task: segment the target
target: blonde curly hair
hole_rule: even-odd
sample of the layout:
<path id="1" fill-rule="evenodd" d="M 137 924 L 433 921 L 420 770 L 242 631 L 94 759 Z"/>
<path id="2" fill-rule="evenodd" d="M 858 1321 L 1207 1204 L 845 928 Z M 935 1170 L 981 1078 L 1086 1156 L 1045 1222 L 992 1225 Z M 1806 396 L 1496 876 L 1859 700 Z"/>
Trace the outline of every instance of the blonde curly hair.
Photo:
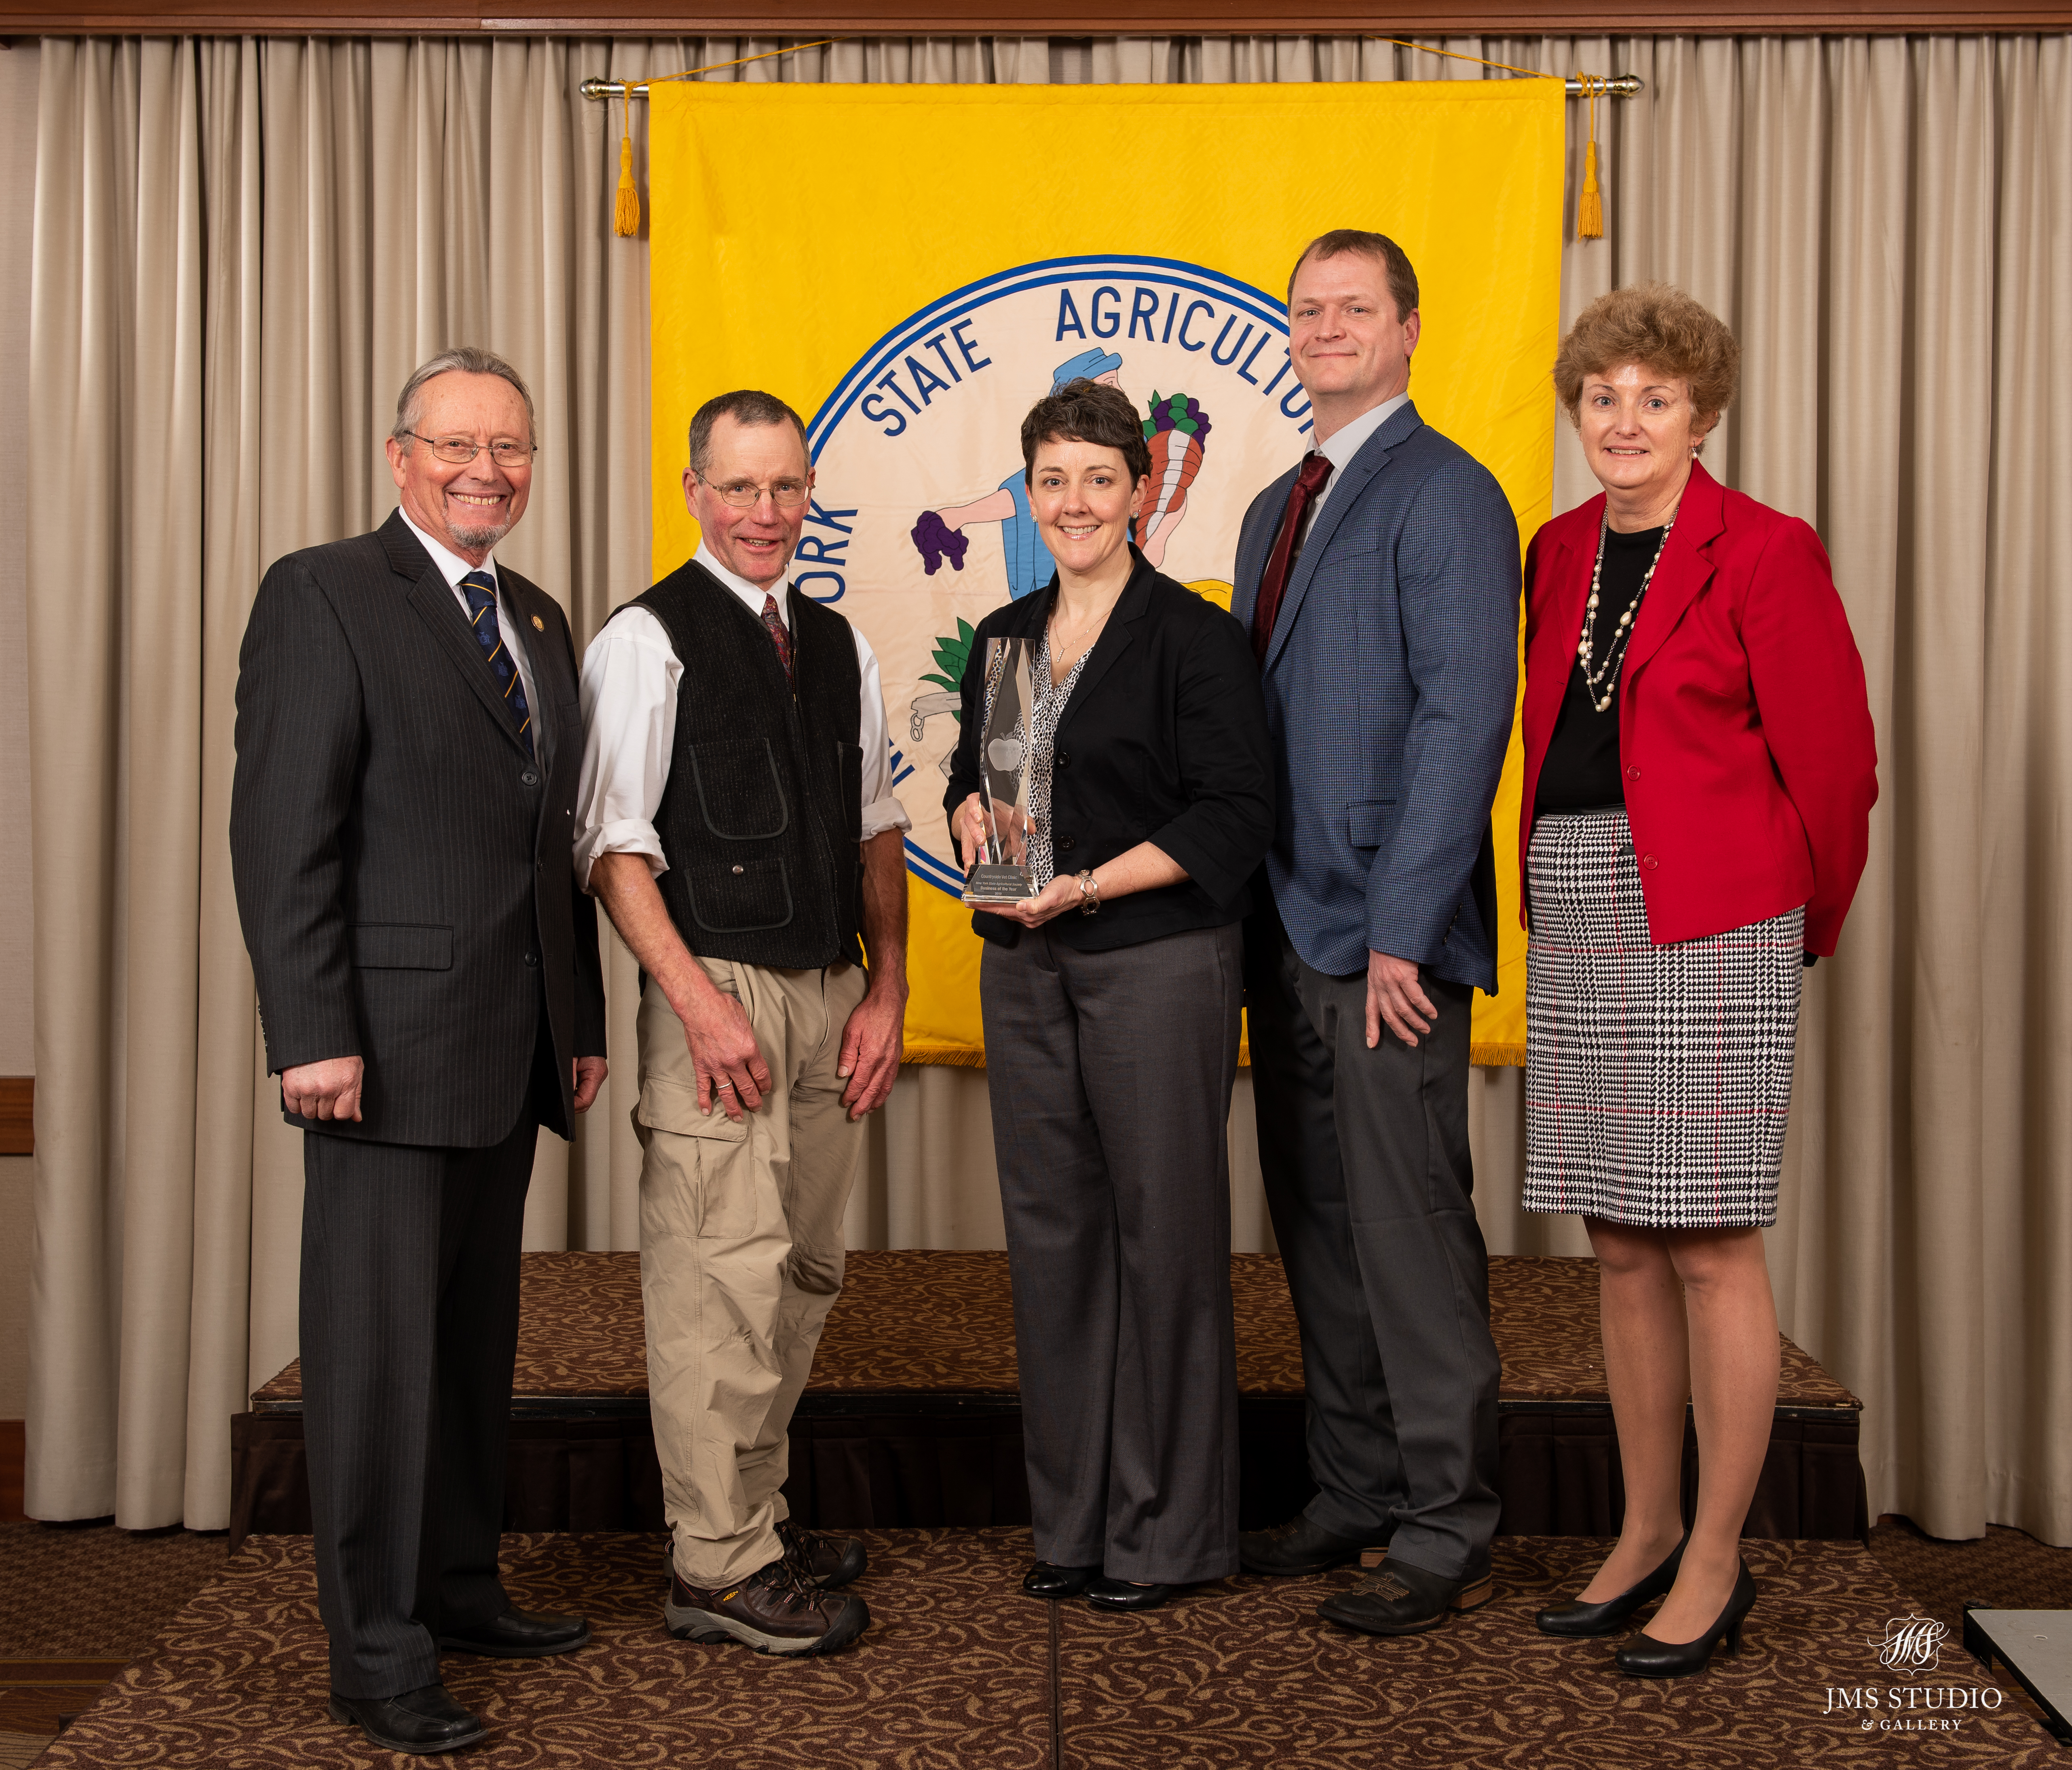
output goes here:
<path id="1" fill-rule="evenodd" d="M 1580 403 L 1585 381 L 1629 363 L 1688 383 L 1700 436 L 1709 431 L 1737 392 L 1741 347 L 1727 326 L 1695 298 L 1666 282 L 1646 281 L 1610 291 L 1584 309 L 1561 344 L 1552 373 L 1557 396 L 1571 422 L 1578 424 Z"/>

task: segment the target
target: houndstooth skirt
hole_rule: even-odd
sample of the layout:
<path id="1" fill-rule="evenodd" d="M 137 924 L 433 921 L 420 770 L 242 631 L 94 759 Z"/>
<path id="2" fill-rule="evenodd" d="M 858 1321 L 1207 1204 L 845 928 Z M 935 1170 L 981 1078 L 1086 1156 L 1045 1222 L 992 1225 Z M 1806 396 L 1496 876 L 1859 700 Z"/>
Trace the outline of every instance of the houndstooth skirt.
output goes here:
<path id="1" fill-rule="evenodd" d="M 1672 1228 L 1766 1227 L 1776 1222 L 1777 1187 L 1790 1096 L 1803 963 L 1803 908 L 1719 934 L 1659 947 L 1651 944 L 1627 815 L 1615 808 L 1537 819 L 1527 853 L 1531 925 L 1527 975 L 1527 1171 L 1523 1207 L 1540 1213 L 1579 1214 L 1638 1226 Z"/>

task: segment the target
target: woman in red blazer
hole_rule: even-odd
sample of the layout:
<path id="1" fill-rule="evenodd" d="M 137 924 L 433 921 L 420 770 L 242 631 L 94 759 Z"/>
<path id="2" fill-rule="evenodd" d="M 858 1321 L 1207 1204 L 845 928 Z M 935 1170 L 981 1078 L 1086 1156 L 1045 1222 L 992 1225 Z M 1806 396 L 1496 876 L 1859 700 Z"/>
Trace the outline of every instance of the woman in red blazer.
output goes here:
<path id="1" fill-rule="evenodd" d="M 1696 458 L 1737 384 L 1739 347 L 1720 320 L 1675 289 L 1647 283 L 1607 294 L 1581 314 L 1556 361 L 1556 386 L 1605 494 L 1543 526 L 1527 552 L 1523 870 L 1529 932 L 1527 1209 L 1582 1214 L 1600 1264 L 1603 1338 L 1627 1501 L 1619 1544 L 1577 1598 L 1540 1613 L 1539 1627 L 1555 1635 L 1610 1635 L 1655 1598 L 1663 1605 L 1617 1659 L 1622 1671 L 1660 1678 L 1703 1670 L 1719 1641 L 1733 1652 L 1755 1591 L 1737 1543 L 1770 1439 L 1778 1378 L 1778 1325 L 1760 1231 L 1774 1223 L 1803 967 L 1832 952 L 1864 864 L 1877 758 L 1861 664 L 1820 543 L 1809 526 L 1718 484 Z M 1680 1517 L 1681 1460 L 1686 1400 L 1695 1402 L 1701 1484 L 1688 1533 Z"/>

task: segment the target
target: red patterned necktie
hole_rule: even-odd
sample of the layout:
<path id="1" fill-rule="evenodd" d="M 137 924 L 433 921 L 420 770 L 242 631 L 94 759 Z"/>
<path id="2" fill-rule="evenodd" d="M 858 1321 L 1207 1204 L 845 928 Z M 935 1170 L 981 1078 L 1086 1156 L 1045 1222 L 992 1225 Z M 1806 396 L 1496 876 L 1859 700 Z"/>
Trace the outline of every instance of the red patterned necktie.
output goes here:
<path id="1" fill-rule="evenodd" d="M 1319 452 L 1313 451 L 1305 455 L 1290 493 L 1276 536 L 1261 578 L 1253 615 L 1252 640 L 1256 657 L 1263 667 L 1292 568 L 1297 541 L 1308 508 L 1334 470 L 1330 458 Z"/>
<path id="2" fill-rule="evenodd" d="M 787 681 L 796 686 L 791 639 L 779 613 L 774 593 L 767 592 L 761 618 L 784 669 Z"/>

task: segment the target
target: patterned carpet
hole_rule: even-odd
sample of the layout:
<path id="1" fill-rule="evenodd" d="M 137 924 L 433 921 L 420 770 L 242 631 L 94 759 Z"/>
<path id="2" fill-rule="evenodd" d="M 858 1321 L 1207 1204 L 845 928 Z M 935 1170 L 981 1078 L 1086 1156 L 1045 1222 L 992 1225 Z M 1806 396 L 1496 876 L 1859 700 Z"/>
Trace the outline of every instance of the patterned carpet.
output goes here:
<path id="1" fill-rule="evenodd" d="M 861 1250 L 849 1253 L 844 1290 L 829 1317 L 808 1389 L 810 1395 L 931 1394 L 1013 1396 L 1018 1389 L 1006 1255 L 995 1252 Z M 524 1256 L 520 1336 L 514 1390 L 521 1399 L 647 1395 L 637 1254 L 532 1253 Z M 1606 1400 L 1597 1318 L 1597 1267 L 1589 1259 L 1493 1257 L 1490 1263 L 1491 1320 L 1503 1366 L 1502 1395 L 1506 1402 Z M 1244 1396 L 1301 1396 L 1302 1382 L 1299 1338 L 1281 1263 L 1274 1255 L 1237 1255 L 1231 1259 L 1239 1384 Z M 1854 1408 L 1858 1402 L 1803 1351 L 1784 1340 L 1781 1406 Z M 258 1408 L 300 1401 L 300 1368 L 292 1364 L 253 1394 Z"/>
<path id="2" fill-rule="evenodd" d="M 1882 1517 L 1870 1532 L 1868 1545 L 1900 1587 L 1917 1600 L 1922 1612 L 1942 1621 L 1954 1633 L 1961 1628 L 1963 1606 L 1967 1602 L 1991 1608 L 2049 1610 L 2072 1608 L 2072 1550 L 2054 1549 L 2015 1529 L 1991 1525 L 1982 1539 L 1947 1541 L 1930 1538 L 1903 1517 Z"/>
<path id="3" fill-rule="evenodd" d="M 1976 1706 L 1997 1685 L 1953 1649 L 1919 1679 L 1915 1716 L 1958 1724 L 1896 1739 L 1828 1706 L 1830 1690 L 1903 1682 L 1880 1667 L 1873 1643 L 1910 1606 L 1877 1559 L 1856 1544 L 1751 1543 L 1748 1558 L 1764 1589 L 1739 1659 L 1692 1681 L 1642 1686 L 1610 1669 L 1610 1642 L 1557 1643 L 1531 1630 L 1531 1610 L 1578 1583 L 1603 1546 L 1576 1539 L 1499 1538 L 1497 1603 L 1429 1636 L 1384 1644 L 1326 1628 L 1309 1614 L 1320 1595 L 1350 1575 L 1286 1583 L 1234 1579 L 1140 1618 L 1107 1618 L 1023 1600 L 1013 1587 L 1030 1550 L 1024 1531 L 877 1532 L 862 1591 L 876 1620 L 858 1648 L 828 1660 L 791 1664 L 670 1641 L 659 1628 L 658 1542 L 648 1535 L 507 1538 L 507 1577 L 520 1604 L 581 1610 L 594 1620 L 595 1643 L 583 1653 L 540 1663 L 449 1659 L 448 1685 L 497 1730 L 466 1762 L 491 1767 L 724 1764 L 745 1770 L 1133 1770 L 1142 1765 L 1330 1768 L 1384 1764 L 1396 1770 L 1601 1770 L 1671 1764 L 1706 1770 L 1909 1764 L 2036 1770 L 2060 1764 L 2059 1748 L 2012 1706 Z M 382 1762 L 323 1717 L 324 1656 L 305 1539 L 257 1538 L 41 1760 L 45 1766 L 209 1766 L 211 1770 L 328 1769 Z"/>
<path id="4" fill-rule="evenodd" d="M 130 1533 L 106 1526 L 53 1526 L 32 1522 L 0 1524 L 0 1657 L 131 1658 L 153 1646 L 202 1587 L 226 1568 L 224 1537 L 185 1532 Z"/>

